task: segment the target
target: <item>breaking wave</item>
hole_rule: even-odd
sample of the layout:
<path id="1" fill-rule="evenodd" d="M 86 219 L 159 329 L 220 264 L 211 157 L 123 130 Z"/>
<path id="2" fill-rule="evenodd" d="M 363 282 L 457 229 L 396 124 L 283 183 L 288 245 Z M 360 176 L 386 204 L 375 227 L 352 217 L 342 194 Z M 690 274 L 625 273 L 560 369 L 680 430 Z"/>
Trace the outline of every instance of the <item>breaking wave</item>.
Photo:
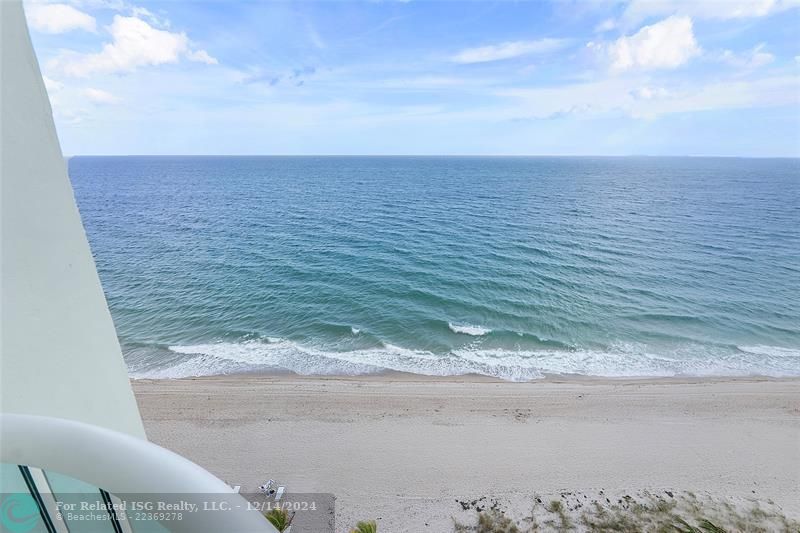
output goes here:
<path id="1" fill-rule="evenodd" d="M 521 351 L 467 347 L 443 354 L 422 350 L 414 350 L 388 344 L 374 348 L 344 351 L 327 350 L 303 345 L 286 339 L 270 338 L 244 341 L 168 346 L 169 357 L 159 357 L 156 364 L 128 361 L 133 378 L 177 378 L 249 372 L 291 372 L 303 375 L 358 375 L 394 371 L 430 376 L 445 376 L 477 374 L 515 381 L 526 381 L 542 378 L 550 374 L 573 374 L 603 377 L 741 376 L 759 375 L 777 377 L 800 375 L 800 350 L 763 346 L 746 349 L 722 347 L 714 349 L 701 345 L 689 345 L 664 353 L 654 354 L 643 344 L 621 343 L 604 350 L 569 350 L 553 349 Z"/>
<path id="2" fill-rule="evenodd" d="M 472 325 L 463 325 L 453 324 L 452 322 L 448 322 L 449 329 L 454 332 L 474 336 L 482 336 L 487 334 L 491 332 L 492 330 L 484 327 Z"/>

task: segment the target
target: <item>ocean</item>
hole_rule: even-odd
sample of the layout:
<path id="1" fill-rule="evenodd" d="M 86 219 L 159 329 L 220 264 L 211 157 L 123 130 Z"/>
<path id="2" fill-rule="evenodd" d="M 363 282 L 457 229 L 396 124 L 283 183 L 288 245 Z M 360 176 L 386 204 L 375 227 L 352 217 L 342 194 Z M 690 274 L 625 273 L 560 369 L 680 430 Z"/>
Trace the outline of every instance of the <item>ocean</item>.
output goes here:
<path id="1" fill-rule="evenodd" d="M 523 157 L 71 157 L 68 171 L 132 378 L 169 378 L 247 372 L 353 375 L 391 370 L 438 376 L 474 373 L 514 380 L 533 380 L 553 373 L 599 376 L 800 376 L 800 159 Z"/>

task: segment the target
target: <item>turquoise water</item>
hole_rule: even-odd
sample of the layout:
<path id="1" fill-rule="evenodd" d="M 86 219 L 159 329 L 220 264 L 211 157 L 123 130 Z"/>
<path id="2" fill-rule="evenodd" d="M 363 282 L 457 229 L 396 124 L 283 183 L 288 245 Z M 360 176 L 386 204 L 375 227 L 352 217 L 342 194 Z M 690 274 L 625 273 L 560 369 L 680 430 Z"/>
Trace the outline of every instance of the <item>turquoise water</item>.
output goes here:
<path id="1" fill-rule="evenodd" d="M 248 371 L 292 371 L 305 374 L 361 374 L 389 369 L 431 375 L 477 373 L 524 381 L 552 373 L 616 376 L 728 375 L 800 375 L 800 160 L 685 158 L 277 157 L 76 157 L 69 160 L 70 175 L 129 368 L 133 377 L 176 377 Z"/>

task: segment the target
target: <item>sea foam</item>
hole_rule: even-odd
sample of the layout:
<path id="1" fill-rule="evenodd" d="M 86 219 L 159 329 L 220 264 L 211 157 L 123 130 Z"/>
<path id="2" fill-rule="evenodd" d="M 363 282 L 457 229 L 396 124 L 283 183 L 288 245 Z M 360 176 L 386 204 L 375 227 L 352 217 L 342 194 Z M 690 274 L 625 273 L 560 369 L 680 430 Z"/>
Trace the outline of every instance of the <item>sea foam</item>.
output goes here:
<path id="1" fill-rule="evenodd" d="M 484 327 L 472 325 L 463 325 L 453 324 L 452 322 L 448 322 L 449 329 L 454 332 L 474 336 L 482 336 L 487 334 L 491 332 L 492 330 Z"/>
<path id="2" fill-rule="evenodd" d="M 774 346 L 757 345 L 753 346 L 737 346 L 738 349 L 744 352 L 771 357 L 787 357 L 800 358 L 800 349 L 796 349 Z"/>
<path id="3" fill-rule="evenodd" d="M 500 349 L 482 349 L 471 345 L 448 353 L 440 354 L 424 350 L 415 350 L 389 344 L 369 349 L 338 351 L 309 346 L 283 339 L 271 339 L 267 342 L 258 340 L 170 346 L 169 350 L 182 358 L 167 365 L 130 370 L 133 378 L 175 378 L 248 372 L 264 372 L 287 371 L 303 375 L 355 375 L 394 371 L 433 376 L 477 374 L 515 381 L 526 381 L 541 378 L 549 374 L 573 374 L 604 377 L 738 376 L 762 375 L 776 377 L 800 375 L 800 351 L 760 347 L 759 353 L 725 350 L 709 351 L 703 346 L 691 345 L 663 354 L 653 353 L 646 345 L 634 343 L 620 343 L 603 350 L 552 350 L 520 351 Z"/>

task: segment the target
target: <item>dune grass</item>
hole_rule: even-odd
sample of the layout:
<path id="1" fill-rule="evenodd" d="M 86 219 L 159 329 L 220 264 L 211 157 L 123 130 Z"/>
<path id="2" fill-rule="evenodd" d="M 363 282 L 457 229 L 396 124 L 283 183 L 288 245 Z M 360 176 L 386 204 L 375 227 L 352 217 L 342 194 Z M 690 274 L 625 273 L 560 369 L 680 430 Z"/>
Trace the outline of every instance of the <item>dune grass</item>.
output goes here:
<path id="1" fill-rule="evenodd" d="M 666 491 L 662 494 L 655 494 L 645 491 L 632 496 L 627 494 L 613 499 L 601 491 L 592 497 L 582 493 L 563 493 L 557 498 L 546 500 L 535 498 L 529 514 L 516 520 L 496 505 L 489 509 L 476 511 L 474 522 L 466 524 L 454 520 L 454 530 L 458 533 L 603 532 L 635 533 L 642 532 L 665 533 L 694 533 L 775 532 L 800 533 L 800 522 L 787 518 L 772 502 L 742 501 L 733 502 L 709 497 L 699 497 L 691 492 L 681 493 Z"/>
<path id="2" fill-rule="evenodd" d="M 351 530 L 351 533 L 377 533 L 377 523 L 374 521 L 361 521 L 356 524 L 356 527 Z"/>

